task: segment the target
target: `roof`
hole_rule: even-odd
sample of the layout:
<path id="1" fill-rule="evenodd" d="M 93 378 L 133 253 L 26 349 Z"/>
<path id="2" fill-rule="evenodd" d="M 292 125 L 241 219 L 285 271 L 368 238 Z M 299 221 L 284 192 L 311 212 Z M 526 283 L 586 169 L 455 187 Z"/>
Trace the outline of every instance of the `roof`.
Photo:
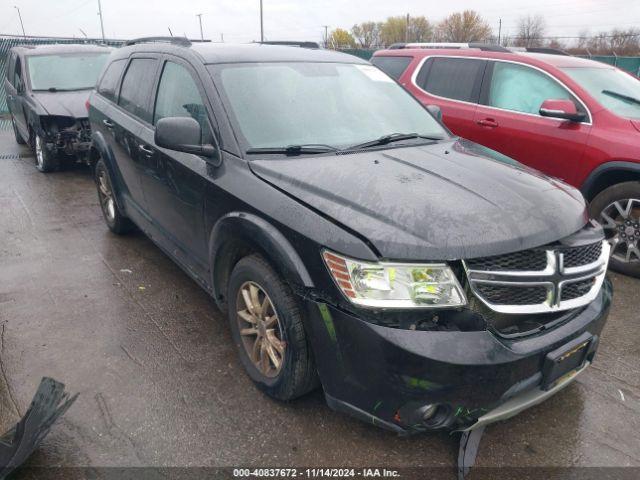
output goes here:
<path id="1" fill-rule="evenodd" d="M 178 53 L 183 49 L 196 54 L 204 64 L 232 63 L 288 62 L 318 62 L 368 64 L 368 62 L 355 56 L 329 50 L 320 49 L 303 48 L 296 46 L 273 45 L 256 43 L 248 44 L 238 44 L 203 42 L 194 42 L 189 46 L 183 46 L 163 41 L 138 42 L 134 45 L 128 46 L 117 49 L 116 57 L 125 57 L 134 52 L 153 52 Z"/>
<path id="2" fill-rule="evenodd" d="M 88 53 L 109 53 L 113 50 L 111 47 L 95 45 L 81 44 L 48 44 L 44 45 L 18 45 L 12 48 L 22 53 L 27 56 L 50 54 L 55 55 L 55 54 Z"/>
<path id="3" fill-rule="evenodd" d="M 541 53 L 521 52 L 505 52 L 483 51 L 473 48 L 406 48 L 402 49 L 395 49 L 381 50 L 374 53 L 374 56 L 409 56 L 422 58 L 428 56 L 452 56 L 475 57 L 487 59 L 507 60 L 526 63 L 538 66 L 542 64 L 550 65 L 557 68 L 574 67 L 609 68 L 613 68 L 611 66 L 603 63 L 587 59 L 566 55 L 561 55 Z"/>

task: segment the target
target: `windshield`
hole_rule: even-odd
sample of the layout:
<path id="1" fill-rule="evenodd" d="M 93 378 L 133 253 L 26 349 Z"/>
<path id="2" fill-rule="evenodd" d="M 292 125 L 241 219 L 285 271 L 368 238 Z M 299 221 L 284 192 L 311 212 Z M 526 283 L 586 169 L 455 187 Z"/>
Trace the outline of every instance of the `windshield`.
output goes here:
<path id="1" fill-rule="evenodd" d="M 81 90 L 94 88 L 98 77 L 105 63 L 109 53 L 98 53 L 94 54 L 73 54 L 28 56 L 27 61 L 32 90 Z"/>
<path id="2" fill-rule="evenodd" d="M 562 68 L 565 72 L 607 109 L 620 116 L 630 118 L 640 118 L 640 80 L 626 73 L 614 68 L 604 68 L 590 67 L 588 68 Z"/>
<path id="3" fill-rule="evenodd" d="M 319 145 L 336 148 L 344 148 L 373 140 L 390 134 L 411 133 L 421 136 L 445 138 L 447 134 L 437 121 L 412 97 L 383 72 L 370 65 L 330 63 L 253 63 L 218 65 L 210 67 L 218 85 L 222 87 L 223 96 L 249 148 L 274 148 L 292 145 Z M 411 142 L 426 141 L 414 136 Z"/>

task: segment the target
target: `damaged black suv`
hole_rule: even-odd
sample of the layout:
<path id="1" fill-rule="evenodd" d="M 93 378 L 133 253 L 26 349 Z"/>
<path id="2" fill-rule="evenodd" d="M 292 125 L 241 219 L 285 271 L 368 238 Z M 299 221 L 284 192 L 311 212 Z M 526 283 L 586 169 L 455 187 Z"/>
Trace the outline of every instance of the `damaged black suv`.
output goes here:
<path id="1" fill-rule="evenodd" d="M 7 70 L 4 86 L 16 141 L 20 144 L 28 143 L 34 151 L 38 170 L 44 172 L 57 171 L 64 157 L 79 161 L 87 161 L 90 145 L 90 134 L 86 102 L 111 50 L 107 47 L 69 44 L 54 44 L 50 45 L 27 45 L 14 47 L 9 51 Z"/>
<path id="2" fill-rule="evenodd" d="M 529 169 L 493 151 L 451 135 L 432 114 L 380 70 L 352 56 L 328 51 L 281 46 L 192 44 L 183 39 L 139 39 L 114 52 L 90 104 L 96 184 L 106 224 L 119 235 L 137 225 L 215 299 L 227 316 L 243 365 L 256 384 L 272 397 L 289 401 L 322 384 L 329 406 L 402 434 L 446 428 L 464 430 L 509 417 L 540 402 L 568 384 L 592 362 L 611 302 L 612 289 L 606 277 L 609 249 L 599 225 L 589 222 L 579 191 Z"/>

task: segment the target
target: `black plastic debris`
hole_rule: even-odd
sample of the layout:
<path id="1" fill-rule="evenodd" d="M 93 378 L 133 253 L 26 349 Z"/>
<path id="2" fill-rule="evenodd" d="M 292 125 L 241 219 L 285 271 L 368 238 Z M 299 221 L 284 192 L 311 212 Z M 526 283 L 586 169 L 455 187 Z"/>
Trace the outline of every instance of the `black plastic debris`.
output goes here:
<path id="1" fill-rule="evenodd" d="M 469 431 L 463 432 L 460 441 L 458 460 L 458 480 L 464 480 L 466 476 L 475 462 L 480 442 L 484 432 L 485 426 L 481 426 L 477 428 Z"/>
<path id="2" fill-rule="evenodd" d="M 53 379 L 44 377 L 27 411 L 20 421 L 0 438 L 0 480 L 4 479 L 8 474 L 22 464 L 40 444 L 55 422 L 64 414 L 77 398 L 78 394 L 71 397 L 64 391 L 65 385 Z"/>

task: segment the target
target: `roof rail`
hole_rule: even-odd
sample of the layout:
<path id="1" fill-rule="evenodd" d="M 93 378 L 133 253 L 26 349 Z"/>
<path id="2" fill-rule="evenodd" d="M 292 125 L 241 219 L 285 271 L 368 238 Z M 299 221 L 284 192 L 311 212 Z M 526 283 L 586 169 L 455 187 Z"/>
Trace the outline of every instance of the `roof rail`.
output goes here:
<path id="1" fill-rule="evenodd" d="M 491 44 L 479 42 L 460 43 L 454 42 L 427 42 L 425 43 L 418 43 L 394 44 L 389 47 L 389 49 L 416 48 L 450 49 L 467 49 L 471 48 L 486 51 L 501 52 L 510 53 L 510 51 L 504 47 L 496 44 Z"/>
<path id="2" fill-rule="evenodd" d="M 292 46 L 303 48 L 318 49 L 321 47 L 317 42 L 307 41 L 263 41 L 258 43 L 268 45 Z"/>
<path id="3" fill-rule="evenodd" d="M 143 37 L 129 40 L 124 43 L 124 46 L 129 46 L 138 44 L 143 43 L 168 43 L 181 46 L 191 46 L 191 42 L 188 38 L 184 37 L 160 36 L 152 36 L 150 37 Z"/>
<path id="4" fill-rule="evenodd" d="M 542 53 L 555 55 L 559 55 L 570 56 L 570 54 L 560 49 L 548 47 L 528 47 L 524 50 L 527 52 L 536 53 Z"/>

